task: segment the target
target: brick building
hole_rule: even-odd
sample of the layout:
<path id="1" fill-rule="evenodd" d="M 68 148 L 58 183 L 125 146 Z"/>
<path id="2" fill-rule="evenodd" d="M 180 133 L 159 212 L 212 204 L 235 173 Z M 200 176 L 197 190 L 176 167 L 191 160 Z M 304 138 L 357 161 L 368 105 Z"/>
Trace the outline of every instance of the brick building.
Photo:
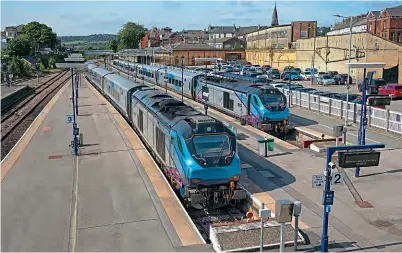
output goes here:
<path id="1" fill-rule="evenodd" d="M 225 61 L 233 59 L 233 60 L 244 59 L 245 55 L 245 51 L 243 50 L 219 49 L 215 49 L 207 44 L 188 44 L 182 43 L 174 48 L 173 49 L 172 56 L 169 60 L 168 64 L 174 64 L 179 65 L 181 57 L 184 57 L 185 62 L 183 63 L 186 65 L 194 65 L 199 64 L 201 65 L 206 63 L 199 63 L 195 62 L 194 58 L 221 58 Z"/>
<path id="2" fill-rule="evenodd" d="M 383 38 L 384 39 L 400 43 L 402 43 L 402 5 L 394 7 L 386 8 L 381 11 L 375 11 L 369 12 L 367 16 L 368 32 L 369 32 Z"/>
<path id="3" fill-rule="evenodd" d="M 11 26 L 5 27 L 5 31 L 3 32 L 2 33 L 2 37 L 5 37 L 7 41 L 7 42 L 12 39 L 19 37 L 23 32 L 23 26 L 25 25 L 19 25 L 17 26 Z"/>

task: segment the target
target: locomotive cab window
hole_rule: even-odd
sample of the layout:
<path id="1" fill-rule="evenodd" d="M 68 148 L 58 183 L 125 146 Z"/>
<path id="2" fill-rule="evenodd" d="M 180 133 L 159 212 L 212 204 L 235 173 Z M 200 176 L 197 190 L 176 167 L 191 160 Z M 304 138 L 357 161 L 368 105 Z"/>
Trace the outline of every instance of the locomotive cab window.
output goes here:
<path id="1" fill-rule="evenodd" d="M 177 142 L 179 149 L 184 156 L 184 152 L 181 144 L 181 140 L 177 137 Z"/>

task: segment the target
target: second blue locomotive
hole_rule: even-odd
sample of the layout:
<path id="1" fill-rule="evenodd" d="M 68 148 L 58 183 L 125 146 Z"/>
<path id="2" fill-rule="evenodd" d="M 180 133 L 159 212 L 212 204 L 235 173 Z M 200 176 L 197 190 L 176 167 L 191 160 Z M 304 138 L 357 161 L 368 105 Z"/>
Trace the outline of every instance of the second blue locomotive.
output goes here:
<path id="1" fill-rule="evenodd" d="M 189 70 L 184 71 L 183 76 L 183 83 L 181 69 L 172 67 L 168 67 L 161 65 L 145 65 L 118 60 L 114 60 L 113 64 L 132 72 L 138 77 L 142 78 L 157 85 L 174 91 L 180 94 L 183 90 L 184 95 L 196 101 L 205 103 L 227 114 L 237 118 L 244 124 L 250 124 L 257 128 L 266 131 L 273 131 L 279 133 L 286 133 L 288 130 L 288 124 L 290 112 L 287 106 L 286 97 L 277 89 L 266 84 L 239 79 L 214 76 L 206 76 L 202 73 Z"/>

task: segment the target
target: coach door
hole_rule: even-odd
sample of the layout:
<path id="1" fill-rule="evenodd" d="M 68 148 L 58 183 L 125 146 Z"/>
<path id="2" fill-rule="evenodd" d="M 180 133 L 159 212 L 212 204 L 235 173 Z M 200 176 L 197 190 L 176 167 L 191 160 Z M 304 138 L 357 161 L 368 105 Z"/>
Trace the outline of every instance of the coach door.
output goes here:
<path id="1" fill-rule="evenodd" d="M 248 94 L 247 105 L 247 115 L 250 115 L 251 113 L 251 94 Z"/>

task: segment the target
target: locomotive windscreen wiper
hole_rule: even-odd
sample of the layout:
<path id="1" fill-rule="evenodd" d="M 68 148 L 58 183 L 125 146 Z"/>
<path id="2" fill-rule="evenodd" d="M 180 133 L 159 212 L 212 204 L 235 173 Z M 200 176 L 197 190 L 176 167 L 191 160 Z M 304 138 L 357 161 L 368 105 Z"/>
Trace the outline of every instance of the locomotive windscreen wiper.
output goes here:
<path id="1" fill-rule="evenodd" d="M 214 161 L 214 163 L 216 166 L 219 162 L 224 150 L 226 146 L 226 141 L 225 143 L 223 138 L 222 136 L 223 145 L 219 153 L 218 157 L 216 161 Z"/>

